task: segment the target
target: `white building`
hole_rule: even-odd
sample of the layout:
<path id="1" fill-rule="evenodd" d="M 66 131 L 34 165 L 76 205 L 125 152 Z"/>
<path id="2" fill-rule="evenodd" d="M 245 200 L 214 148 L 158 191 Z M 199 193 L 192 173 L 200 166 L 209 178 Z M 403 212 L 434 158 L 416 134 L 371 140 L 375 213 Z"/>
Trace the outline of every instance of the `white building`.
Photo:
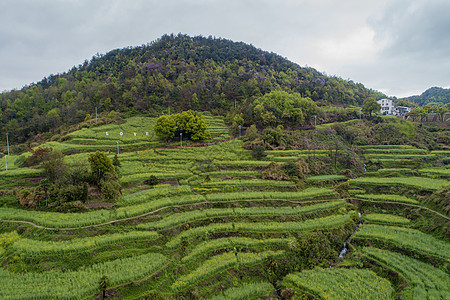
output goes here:
<path id="1" fill-rule="evenodd" d="M 407 113 L 411 111 L 411 108 L 407 107 L 399 106 L 395 106 L 394 104 L 394 100 L 388 99 L 384 99 L 378 100 L 377 103 L 381 105 L 381 108 L 380 113 L 382 114 L 398 116 L 403 116 Z"/>
<path id="2" fill-rule="evenodd" d="M 377 101 L 377 103 L 381 105 L 381 109 L 380 112 L 381 114 L 394 115 L 395 106 L 394 105 L 394 101 L 390 99 L 382 99 Z"/>

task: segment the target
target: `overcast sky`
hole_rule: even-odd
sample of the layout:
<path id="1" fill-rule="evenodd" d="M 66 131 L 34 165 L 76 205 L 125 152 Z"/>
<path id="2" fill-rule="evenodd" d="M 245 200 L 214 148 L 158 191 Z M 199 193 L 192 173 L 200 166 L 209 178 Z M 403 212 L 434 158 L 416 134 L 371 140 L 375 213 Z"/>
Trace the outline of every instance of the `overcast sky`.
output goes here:
<path id="1" fill-rule="evenodd" d="M 231 0 L 26 0 L 0 0 L 0 91 L 18 89 L 51 74 L 62 73 L 90 58 L 97 53 L 106 53 L 114 49 L 145 44 L 158 38 L 165 34 L 176 33 L 219 37 L 251 44 L 264 50 L 277 53 L 302 66 L 311 66 L 324 73 L 363 83 L 366 87 L 381 91 L 390 96 L 400 97 L 418 94 L 433 86 L 450 87 L 450 0 Z"/>

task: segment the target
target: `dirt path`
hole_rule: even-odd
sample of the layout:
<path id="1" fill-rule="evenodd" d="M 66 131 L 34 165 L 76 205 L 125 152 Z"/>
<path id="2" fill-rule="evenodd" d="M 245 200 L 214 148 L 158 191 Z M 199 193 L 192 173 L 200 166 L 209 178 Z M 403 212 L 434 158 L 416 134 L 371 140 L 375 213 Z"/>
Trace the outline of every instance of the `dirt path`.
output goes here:
<path id="1" fill-rule="evenodd" d="M 427 207 L 418 205 L 403 203 L 399 202 L 381 201 L 377 201 L 365 199 L 353 198 L 348 198 L 345 200 L 349 199 L 352 200 L 363 201 L 367 202 L 380 203 L 397 204 L 407 206 L 414 207 L 427 210 L 440 216 L 448 220 L 450 220 L 450 217 L 446 217 L 448 216 L 442 214 Z"/>
<path id="2" fill-rule="evenodd" d="M 102 223 L 79 227 L 57 228 L 47 227 L 35 224 L 35 223 L 27 221 L 15 220 L 0 220 L 2 222 L 17 223 L 28 224 L 37 228 L 48 230 L 76 230 L 81 229 L 92 228 L 114 224 L 117 222 L 122 222 L 131 220 L 153 214 L 167 208 L 172 208 L 183 207 L 191 205 L 198 205 L 215 203 L 217 202 L 203 201 L 205 202 L 192 203 L 181 205 L 168 206 L 160 208 L 156 210 L 149 212 L 136 216 L 122 219 L 114 220 Z M 398 204 L 411 207 L 414 207 L 427 210 L 444 218 L 447 220 L 450 220 L 450 218 L 440 213 L 429 208 L 423 206 L 403 203 L 398 202 L 380 201 L 376 201 L 364 199 L 352 198 L 341 199 L 344 200 L 353 200 L 380 203 Z M 291 200 L 287 199 L 251 199 L 249 200 L 241 200 L 227 201 L 227 203 L 239 202 L 256 201 L 260 200 L 279 201 L 284 201 L 294 203 L 308 203 L 330 201 L 330 199 L 322 200 L 300 201 Z"/>
<path id="3" fill-rule="evenodd" d="M 41 226 L 36 224 L 32 222 L 19 220 L 0 220 L 0 222 L 11 223 L 18 223 L 27 224 L 33 226 L 37 228 L 48 230 L 74 230 L 92 228 L 114 224 L 117 222 L 122 222 L 135 219 L 156 213 L 164 209 L 171 208 L 179 208 L 191 205 L 195 205 L 212 204 L 218 202 L 203 201 L 205 202 L 189 203 L 190 204 L 176 205 L 163 207 L 153 211 L 149 212 L 136 216 L 122 219 L 114 220 L 98 224 L 89 225 L 80 227 L 76 227 L 58 228 Z M 330 199 L 322 200 L 301 201 L 297 201 L 284 199 L 251 199 L 247 200 L 239 200 L 227 201 L 227 203 L 257 201 L 265 200 L 270 201 L 284 201 L 298 204 L 305 203 L 313 203 L 320 202 L 331 201 Z"/>

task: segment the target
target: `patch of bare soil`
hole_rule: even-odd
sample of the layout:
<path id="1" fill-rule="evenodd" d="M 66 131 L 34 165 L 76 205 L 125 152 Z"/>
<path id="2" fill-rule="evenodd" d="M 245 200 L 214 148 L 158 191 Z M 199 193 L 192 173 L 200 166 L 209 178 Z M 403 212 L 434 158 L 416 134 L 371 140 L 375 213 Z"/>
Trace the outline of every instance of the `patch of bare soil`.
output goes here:
<path id="1" fill-rule="evenodd" d="M 179 181 L 165 181 L 163 182 L 158 183 L 161 184 L 170 184 L 172 186 L 177 186 L 181 185 L 177 182 Z"/>
<path id="2" fill-rule="evenodd" d="M 94 201 L 92 202 L 86 203 L 86 207 L 87 209 L 100 208 L 110 208 L 114 205 L 111 203 L 98 201 Z"/>
<path id="3" fill-rule="evenodd" d="M 40 176 L 42 177 L 36 177 L 26 178 L 22 178 L 21 180 L 33 183 L 39 183 L 44 179 L 46 178 L 44 177 Z"/>

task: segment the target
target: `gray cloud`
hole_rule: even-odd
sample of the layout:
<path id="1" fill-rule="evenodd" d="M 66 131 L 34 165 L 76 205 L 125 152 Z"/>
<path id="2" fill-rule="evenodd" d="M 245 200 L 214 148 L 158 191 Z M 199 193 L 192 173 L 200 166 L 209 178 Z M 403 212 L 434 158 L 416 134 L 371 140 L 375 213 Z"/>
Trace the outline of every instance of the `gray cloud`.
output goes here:
<path id="1" fill-rule="evenodd" d="M 449 64 L 446 52 L 449 47 L 448 32 L 449 22 L 444 13 L 450 11 L 446 0 L 415 0 L 411 1 L 395 0 L 366 1 L 354 0 L 337 1 L 331 0 L 177 0 L 166 1 L 148 0 L 61 0 L 57 1 L 35 0 L 5 0 L 0 3 L 0 90 L 18 88 L 54 73 L 62 73 L 98 53 L 105 53 L 113 49 L 144 44 L 168 33 L 184 33 L 192 35 L 214 36 L 249 43 L 268 51 L 276 52 L 302 65 L 309 65 L 329 74 L 333 74 L 364 83 L 367 87 L 385 91 L 392 95 L 401 95 L 420 92 L 433 85 L 449 86 Z"/>
<path id="2" fill-rule="evenodd" d="M 435 0 L 431 1 L 421 0 L 409 1 L 405 0 L 393 1 L 385 10 L 370 19 L 369 23 L 376 32 L 376 40 L 385 45 L 378 54 L 377 59 L 386 72 L 392 74 L 380 83 L 388 86 L 387 79 L 396 84 L 390 89 L 402 94 L 406 94 L 412 90 L 417 94 L 429 87 L 437 85 L 446 87 L 450 86 L 450 57 L 448 53 L 450 46 L 450 19 L 447 15 L 450 11 L 450 2 L 445 0 Z"/>

